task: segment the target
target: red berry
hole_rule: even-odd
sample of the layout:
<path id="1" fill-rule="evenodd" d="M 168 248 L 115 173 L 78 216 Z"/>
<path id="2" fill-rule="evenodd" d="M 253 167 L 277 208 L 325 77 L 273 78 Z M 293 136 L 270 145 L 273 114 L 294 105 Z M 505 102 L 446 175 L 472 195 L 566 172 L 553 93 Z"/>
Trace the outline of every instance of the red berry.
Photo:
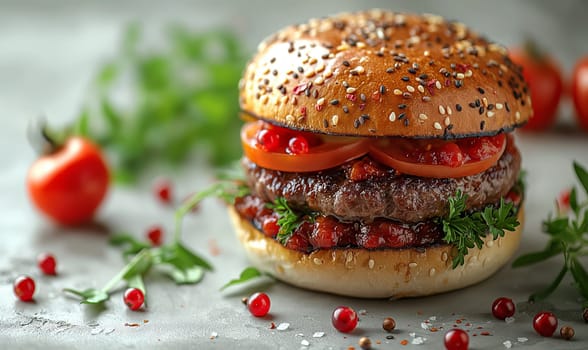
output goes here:
<path id="1" fill-rule="evenodd" d="M 25 275 L 21 275 L 16 278 L 13 285 L 15 295 L 22 301 L 33 301 L 33 295 L 35 291 L 35 284 L 34 280 L 30 277 Z"/>
<path id="2" fill-rule="evenodd" d="M 147 237 L 153 246 L 160 246 L 162 243 L 163 229 L 159 226 L 155 225 L 148 229 L 147 234 L 146 232 Z"/>
<path id="3" fill-rule="evenodd" d="M 125 292 L 123 296 L 123 299 L 126 305 L 132 310 L 138 310 L 143 305 L 144 301 L 144 295 L 142 291 L 140 289 L 136 288 L 128 288 Z"/>
<path id="4" fill-rule="evenodd" d="M 172 188 L 171 182 L 167 179 L 159 179 L 155 181 L 153 188 L 156 197 L 161 203 L 166 204 L 170 204 L 172 201 L 172 191 L 171 186 Z"/>
<path id="5" fill-rule="evenodd" d="M 295 136 L 297 137 L 292 137 L 289 141 L 287 151 L 290 154 L 296 155 L 300 154 L 304 154 L 308 153 L 309 149 L 309 144 L 307 140 L 307 139 L 301 136 Z"/>
<path id="6" fill-rule="evenodd" d="M 48 253 L 42 253 L 38 255 L 37 260 L 38 265 L 40 269 L 44 274 L 49 275 L 56 275 L 56 262 L 55 258 L 52 254 Z"/>
<path id="7" fill-rule="evenodd" d="M 261 149 L 267 152 L 272 152 L 278 150 L 280 146 L 280 134 L 276 130 L 270 129 L 264 129 L 257 132 L 256 139 Z"/>
<path id="8" fill-rule="evenodd" d="M 542 336 L 547 337 L 551 337 L 557 329 L 558 323 L 557 317 L 553 313 L 544 311 L 535 315 L 533 322 L 533 326 L 536 332 Z"/>
<path id="9" fill-rule="evenodd" d="M 345 306 L 339 306 L 333 311 L 332 318 L 332 323 L 335 328 L 340 332 L 344 333 L 348 333 L 352 331 L 356 328 L 358 322 L 358 318 L 356 312 L 352 308 Z"/>
<path id="10" fill-rule="evenodd" d="M 504 297 L 500 297 L 495 300 L 492 305 L 492 313 L 495 318 L 503 320 L 514 315 L 515 311 L 515 306 L 512 300 L 508 298 Z"/>
<path id="11" fill-rule="evenodd" d="M 271 304 L 269 296 L 265 293 L 261 292 L 257 292 L 250 296 L 247 300 L 247 305 L 248 309 L 253 316 L 258 317 L 263 317 L 267 315 L 270 309 Z"/>
<path id="12" fill-rule="evenodd" d="M 467 350 L 469 345 L 469 338 L 466 332 L 460 329 L 451 329 L 445 334 L 444 339 L 444 345 L 447 350 Z"/>

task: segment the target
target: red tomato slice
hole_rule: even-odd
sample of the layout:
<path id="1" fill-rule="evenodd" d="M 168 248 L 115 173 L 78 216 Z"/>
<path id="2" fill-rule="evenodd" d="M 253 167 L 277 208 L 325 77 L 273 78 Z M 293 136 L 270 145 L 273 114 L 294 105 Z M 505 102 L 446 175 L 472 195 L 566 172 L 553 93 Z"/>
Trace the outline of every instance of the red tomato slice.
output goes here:
<path id="1" fill-rule="evenodd" d="M 455 178 L 473 175 L 484 171 L 494 165 L 504 152 L 506 145 L 506 138 L 504 134 L 490 137 L 469 138 L 449 141 L 435 140 L 380 139 L 373 143 L 369 152 L 371 157 L 380 162 L 395 169 L 400 173 L 422 177 L 443 178 Z"/>
<path id="2" fill-rule="evenodd" d="M 364 138 L 338 137 L 320 136 L 320 140 L 310 140 L 310 146 L 306 153 L 296 154 L 289 154 L 282 148 L 278 148 L 274 151 L 267 151 L 267 145 L 261 145 L 258 141 L 257 135 L 261 130 L 268 129 L 268 124 L 259 121 L 246 123 L 242 128 L 241 133 L 241 140 L 245 156 L 258 165 L 268 169 L 290 172 L 311 172 L 323 170 L 335 167 L 353 159 L 360 157 L 368 153 L 370 143 L 370 139 Z M 301 135 L 309 139 L 313 138 L 316 139 L 316 134 L 310 134 L 302 132 L 291 132 L 294 134 Z"/>

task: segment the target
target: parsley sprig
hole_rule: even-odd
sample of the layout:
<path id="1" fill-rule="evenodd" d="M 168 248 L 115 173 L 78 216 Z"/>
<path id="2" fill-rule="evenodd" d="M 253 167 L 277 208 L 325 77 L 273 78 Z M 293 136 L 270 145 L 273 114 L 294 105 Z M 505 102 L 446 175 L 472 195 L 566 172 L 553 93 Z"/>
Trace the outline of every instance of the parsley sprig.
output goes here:
<path id="1" fill-rule="evenodd" d="M 175 234 L 171 243 L 158 247 L 154 247 L 147 243 L 139 240 L 129 234 L 119 234 L 112 236 L 109 243 L 123 248 L 123 256 L 128 262 L 114 277 L 101 288 L 90 288 L 82 290 L 67 288 L 64 291 L 80 297 L 83 304 L 102 304 L 108 300 L 113 292 L 124 284 L 140 289 L 147 297 L 144 278 L 152 268 L 156 268 L 167 275 L 177 284 L 195 284 L 201 281 L 206 271 L 213 271 L 212 265 L 199 255 L 188 248 L 181 240 L 181 232 L 183 219 L 187 213 L 205 198 L 212 197 L 217 197 L 231 203 L 235 197 L 244 195 L 248 190 L 240 181 L 217 181 L 208 188 L 193 195 L 181 206 L 175 212 Z"/>
<path id="2" fill-rule="evenodd" d="M 72 133 L 90 138 L 106 150 L 117 180 L 121 182 L 134 182 L 142 171 L 155 162 L 178 166 L 198 147 L 206 152 L 213 165 L 226 165 L 240 156 L 239 130 L 241 123 L 238 117 L 238 84 L 246 59 L 246 53 L 238 37 L 231 32 L 223 29 L 193 32 L 178 26 L 171 28 L 164 33 L 164 45 L 148 48 L 141 34 L 140 26 L 132 24 L 124 35 L 118 56 L 106 63 L 100 68 L 86 102 L 72 126 L 62 132 L 61 139 Z"/>
<path id="3" fill-rule="evenodd" d="M 277 197 L 272 203 L 268 203 L 267 207 L 274 210 L 278 215 L 278 219 L 277 223 L 280 228 L 276 237 L 276 238 L 281 244 L 285 245 L 294 232 L 302 223 L 306 219 L 314 221 L 314 213 L 304 213 L 293 210 L 288 204 L 285 198 L 281 197 Z"/>
<path id="4" fill-rule="evenodd" d="M 513 263 L 513 267 L 521 267 L 537 263 L 562 254 L 564 259 L 563 265 L 555 279 L 545 288 L 532 294 L 528 299 L 532 301 L 541 300 L 546 298 L 556 290 L 568 272 L 572 275 L 576 286 L 584 300 L 584 307 L 588 307 L 588 275 L 579 258 L 588 255 L 588 199 L 580 202 L 578 198 L 578 192 L 574 186 L 570 192 L 570 207 L 571 211 L 567 213 L 556 205 L 558 214 L 556 217 L 549 216 L 543 223 L 543 231 L 550 236 L 545 248 L 541 251 L 529 253 L 518 257 Z M 585 195 L 588 196 L 588 171 L 575 161 L 572 166 Z"/>
<path id="5" fill-rule="evenodd" d="M 457 254 L 453 257 L 452 267 L 455 268 L 465 263 L 465 257 L 468 253 L 468 249 L 476 247 L 480 250 L 483 246 L 485 237 L 489 232 L 494 240 L 504 236 L 505 231 L 514 231 L 519 224 L 513 203 L 506 203 L 502 198 L 497 208 L 492 205 L 487 206 L 481 211 L 470 213 L 466 212 L 466 206 L 467 196 L 458 190 L 455 196 L 449 198 L 449 212 L 447 216 L 441 219 L 442 228 L 445 234 L 443 239 L 446 243 L 454 245 L 457 250 Z"/>

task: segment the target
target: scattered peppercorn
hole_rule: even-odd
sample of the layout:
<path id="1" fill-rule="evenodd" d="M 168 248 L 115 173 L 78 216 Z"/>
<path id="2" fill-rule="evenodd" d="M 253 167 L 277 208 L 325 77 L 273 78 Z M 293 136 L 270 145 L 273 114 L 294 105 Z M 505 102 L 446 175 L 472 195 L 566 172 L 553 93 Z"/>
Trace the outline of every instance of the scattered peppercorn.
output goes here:
<path id="1" fill-rule="evenodd" d="M 247 305 L 248 299 L 247 297 L 243 297 L 241 300 L 241 302 L 245 305 Z"/>
<path id="2" fill-rule="evenodd" d="M 382 326 L 384 330 L 388 332 L 392 332 L 395 328 L 396 324 L 394 319 L 390 317 L 388 317 L 384 319 L 383 324 Z"/>
<path id="3" fill-rule="evenodd" d="M 371 348 L 371 340 L 367 337 L 363 337 L 359 339 L 359 343 L 358 343 L 360 347 L 364 350 L 370 350 Z"/>
<path id="4" fill-rule="evenodd" d="M 560 334 L 562 338 L 566 340 L 570 340 L 574 337 L 575 333 L 574 329 L 572 327 L 568 326 L 563 326 L 560 330 Z"/>

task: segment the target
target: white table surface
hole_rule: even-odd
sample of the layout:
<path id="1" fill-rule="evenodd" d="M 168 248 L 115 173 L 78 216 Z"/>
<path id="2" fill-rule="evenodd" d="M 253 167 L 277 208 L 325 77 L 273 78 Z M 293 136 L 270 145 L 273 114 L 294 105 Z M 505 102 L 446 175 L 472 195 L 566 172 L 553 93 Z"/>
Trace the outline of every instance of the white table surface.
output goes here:
<path id="1" fill-rule="evenodd" d="M 161 276 L 153 275 L 147 280 L 150 304 L 144 312 L 129 312 L 117 293 L 104 311 L 81 305 L 61 292 L 62 287 L 102 286 L 122 265 L 120 252 L 107 244 L 107 231 L 130 231 L 140 236 L 149 225 L 159 222 L 171 230 L 174 213 L 158 205 L 152 198 L 149 181 L 156 175 L 167 174 L 184 194 L 205 187 L 213 173 L 197 158 L 178 173 L 153 171 L 135 188 L 113 187 L 97 218 L 103 228 L 65 229 L 52 225 L 36 213 L 27 198 L 24 185 L 25 173 L 35 157 L 24 136 L 28 120 L 45 112 L 52 122 L 63 123 L 72 119 L 81 104 L 97 65 L 115 52 L 117 39 L 127 21 L 137 18 L 153 31 L 171 21 L 185 22 L 197 28 L 220 23 L 230 24 L 243 34 L 246 45 L 252 50 L 263 37 L 285 24 L 346 9 L 384 7 L 387 3 L 375 1 L 342 5 L 337 2 L 220 2 L 216 3 L 177 1 L 171 3 L 42 1 L 0 3 L 0 191 L 0 348 L 44 349 L 49 348 L 203 348 L 298 349 L 306 339 L 312 349 L 344 349 L 369 335 L 377 349 L 402 348 L 400 340 L 413 340 L 411 333 L 427 339 L 422 345 L 408 344 L 405 348 L 440 349 L 444 331 L 432 332 L 421 328 L 421 323 L 434 316 L 433 326 L 449 329 L 459 318 L 471 334 L 487 330 L 491 336 L 470 336 L 471 349 L 501 349 L 509 339 L 515 348 L 552 349 L 588 349 L 588 325 L 580 321 L 578 294 L 568 279 L 547 304 L 531 305 L 524 303 L 528 295 L 553 279 L 562 263 L 557 259 L 528 268 L 514 270 L 507 266 L 487 281 L 460 291 L 424 298 L 392 301 L 352 299 L 305 291 L 279 283 L 263 286 L 272 299 L 271 317 L 259 319 L 250 316 L 239 300 L 244 294 L 226 295 L 218 292 L 218 288 L 248 265 L 221 205 L 215 201 L 206 201 L 200 213 L 185 220 L 185 242 L 209 259 L 216 268 L 198 285 L 177 287 Z M 469 2 L 401 1 L 391 8 L 439 13 L 462 20 L 506 45 L 518 41 L 525 30 L 540 33 L 547 46 L 558 52 L 567 72 L 574 59 L 587 50 L 588 25 L 577 21 L 587 10 L 581 1 L 549 2 Z M 575 159 L 588 166 L 588 133 L 576 132 L 567 103 L 561 109 L 562 128 L 554 133 L 518 136 L 524 167 L 528 172 L 527 217 L 520 254 L 543 247 L 545 236 L 540 233 L 541 221 L 552 210 L 553 200 L 561 190 L 575 183 L 570 163 Z M 573 325 L 577 337 L 573 342 L 538 337 L 531 328 L 531 319 L 538 308 L 554 309 L 562 323 Z M 337 305 L 348 305 L 362 311 L 359 327 L 350 335 L 339 334 L 330 324 L 330 314 Z M 35 303 L 19 303 L 12 293 L 12 279 L 21 272 L 35 276 L 38 286 Z M 517 302 L 519 311 L 510 325 L 490 317 L 490 304 L 498 296 L 509 296 Z M 59 277 L 40 277 L 33 260 L 40 251 L 52 251 L 59 260 Z M 396 319 L 395 339 L 387 340 L 380 324 L 387 315 Z M 286 331 L 269 330 L 270 322 L 291 324 Z M 221 255 L 211 257 L 208 245 L 214 239 Z M 313 332 L 324 332 L 324 337 L 312 338 Z M 139 327 L 127 327 L 124 323 L 138 323 Z M 516 341 L 519 337 L 529 338 L 526 342 Z M 261 10 L 265 16 L 261 22 L 258 17 Z"/>

